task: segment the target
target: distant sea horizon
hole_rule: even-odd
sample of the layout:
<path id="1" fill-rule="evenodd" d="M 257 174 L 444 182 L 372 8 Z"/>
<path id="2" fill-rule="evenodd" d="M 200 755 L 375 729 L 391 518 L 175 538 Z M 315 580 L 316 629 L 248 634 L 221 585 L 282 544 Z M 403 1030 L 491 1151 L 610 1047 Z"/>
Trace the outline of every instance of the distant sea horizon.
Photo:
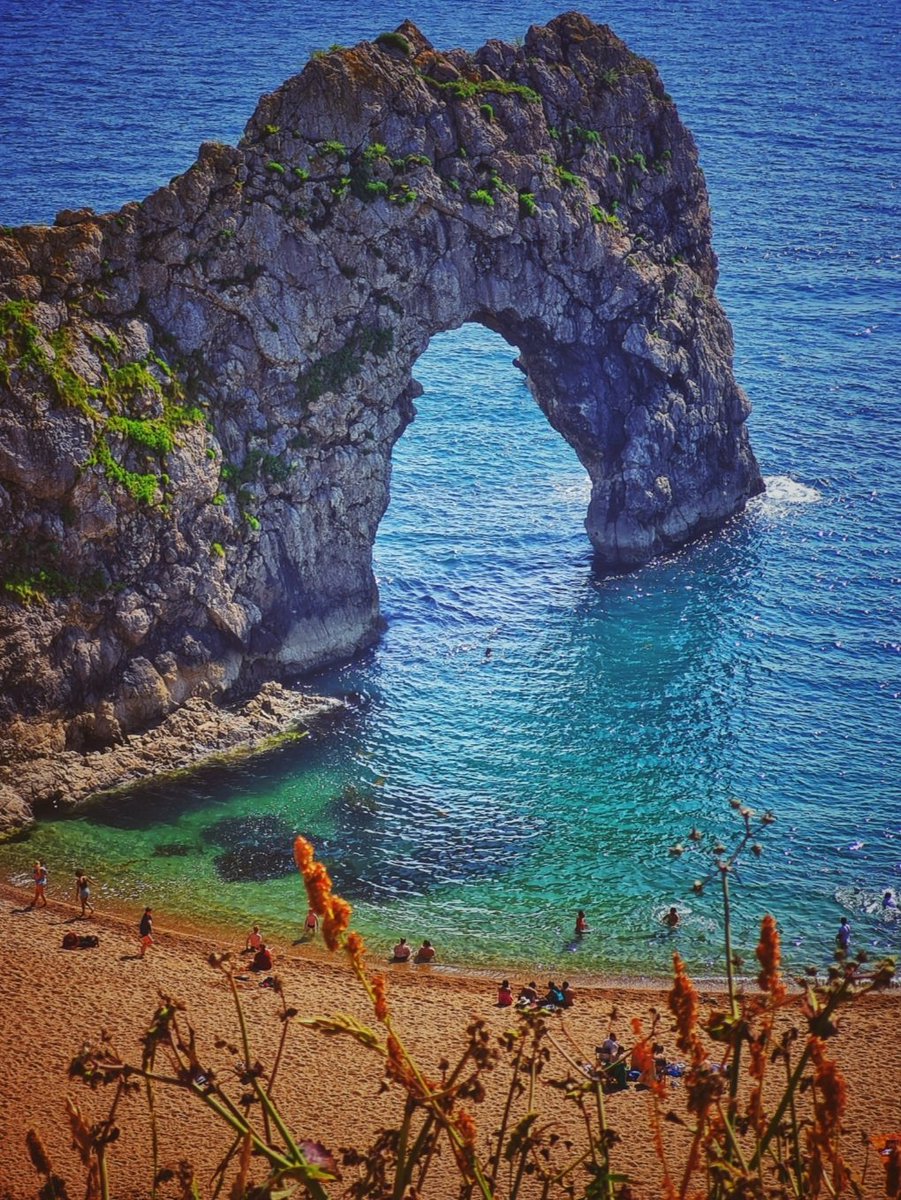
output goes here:
<path id="1" fill-rule="evenodd" d="M 688 836 L 695 826 L 730 845 L 738 829 L 730 799 L 777 815 L 736 879 L 736 943 L 751 963 L 761 914 L 777 916 L 792 966 L 828 963 L 841 915 L 853 924 L 853 948 L 876 954 L 901 950 L 901 918 L 880 904 L 884 889 L 901 889 L 901 513 L 899 384 L 901 172 L 899 9 L 887 0 L 758 5 L 725 18 L 719 2 L 619 1 L 580 7 L 654 62 L 697 142 L 711 198 L 721 301 L 735 329 L 736 373 L 754 406 L 749 429 L 768 487 L 743 515 L 684 551 L 622 576 L 597 572 L 583 526 L 589 491 L 584 469 L 539 412 L 512 361 L 516 351 L 476 324 L 435 337 L 414 371 L 425 391 L 393 457 L 392 499 L 374 548 L 386 633 L 372 651 L 303 682 L 306 688 L 349 700 L 341 726 L 264 758 L 145 788 L 66 819 L 42 819 L 26 843 L 0 845 L 0 878 L 24 884 L 35 856 L 49 861 L 52 885 L 67 891 L 76 865 L 95 878 L 97 904 L 133 905 L 241 931 L 252 920 L 284 939 L 296 936 L 304 911 L 289 846 L 296 831 L 313 837 L 375 949 L 429 936 L 443 961 L 486 969 L 505 964 L 653 979 L 666 973 L 675 947 L 701 975 L 723 972 L 717 889 L 692 890 L 711 862 Z M 561 11 L 546 4 L 335 4 L 315 10 L 281 0 L 261 6 L 49 2 L 42 7 L 6 0 L 0 42 L 0 224 L 48 223 L 61 208 L 113 209 L 149 193 L 192 165 L 202 140 L 237 141 L 261 94 L 301 69 L 313 49 L 370 38 L 410 17 L 439 48 L 517 37 Z M 577 909 L 586 909 L 593 932 L 577 943 L 571 933 Z M 675 903 L 683 919 L 671 936 L 660 918 Z"/>

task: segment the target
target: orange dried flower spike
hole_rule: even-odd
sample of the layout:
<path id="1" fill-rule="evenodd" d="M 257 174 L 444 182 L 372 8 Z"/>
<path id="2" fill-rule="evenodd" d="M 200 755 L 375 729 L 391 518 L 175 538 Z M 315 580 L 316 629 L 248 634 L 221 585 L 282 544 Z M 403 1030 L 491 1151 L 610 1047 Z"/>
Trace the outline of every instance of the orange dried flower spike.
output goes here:
<path id="1" fill-rule="evenodd" d="M 384 976 L 379 975 L 374 977 L 372 981 L 374 996 L 374 1009 L 376 1018 L 381 1021 L 385 1021 L 388 1015 L 387 990 L 387 983 Z"/>
<path id="2" fill-rule="evenodd" d="M 762 991 L 768 993 L 776 1003 L 780 1002 L 785 998 L 786 990 L 781 975 L 781 943 L 776 921 L 771 915 L 766 914 L 761 923 L 760 939 L 756 951 L 756 955 L 761 967 L 758 977 L 758 985 Z"/>
<path id="3" fill-rule="evenodd" d="M 470 1147 L 474 1147 L 476 1140 L 477 1131 L 475 1122 L 471 1114 L 466 1109 L 461 1109 L 456 1116 L 456 1126 L 465 1144 Z"/>
<path id="4" fill-rule="evenodd" d="M 348 929 L 352 908 L 349 903 L 332 892 L 332 883 L 326 867 L 315 859 L 313 848 L 307 840 L 299 836 L 294 841 L 294 856 L 296 864 L 304 880 L 310 907 L 322 920 L 322 931 L 326 946 L 333 951 L 339 947 L 341 936 Z"/>
<path id="5" fill-rule="evenodd" d="M 668 1000 L 669 1007 L 676 1021 L 678 1047 L 683 1053 L 692 1055 L 693 1061 L 703 1061 L 703 1052 L 697 1032 L 699 1009 L 698 995 L 688 975 L 683 962 L 677 953 L 673 953 L 674 981 Z"/>

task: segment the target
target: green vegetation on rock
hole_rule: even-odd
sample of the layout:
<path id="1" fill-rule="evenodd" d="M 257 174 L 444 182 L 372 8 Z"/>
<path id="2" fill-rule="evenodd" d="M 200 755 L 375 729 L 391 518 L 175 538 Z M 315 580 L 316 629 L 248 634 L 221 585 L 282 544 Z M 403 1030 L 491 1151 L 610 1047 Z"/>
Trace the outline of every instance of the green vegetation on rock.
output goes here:
<path id="1" fill-rule="evenodd" d="M 566 187 L 585 187 L 585 180 L 581 177 L 562 166 L 555 167 L 555 173 L 561 184 Z"/>
<path id="2" fill-rule="evenodd" d="M 342 142 L 334 140 L 328 140 L 317 143 L 317 151 L 320 156 L 334 156 L 343 161 L 348 158 L 348 151 L 346 146 Z"/>
<path id="3" fill-rule="evenodd" d="M 384 49 L 394 49 L 398 50 L 408 57 L 412 54 L 412 48 L 408 39 L 403 35 L 398 32 L 384 32 L 376 37 L 375 44 Z"/>
<path id="4" fill-rule="evenodd" d="M 532 103 L 541 103 L 541 96 L 533 89 L 525 85 L 521 85 L 502 80 L 484 80 L 474 81 L 462 79 L 455 79 L 447 81 L 440 81 L 431 76 L 423 75 L 423 80 L 443 93 L 448 94 L 457 99 L 468 99 L 487 93 L 505 96 L 516 96 Z"/>
<path id="5" fill-rule="evenodd" d="M 336 392 L 351 378 L 360 372 L 365 355 L 380 356 L 388 352 L 393 346 L 394 337 L 393 330 L 369 326 L 353 334 L 340 349 L 324 356 L 311 365 L 307 372 L 299 376 L 297 382 L 297 398 L 303 403 L 309 403 L 327 392 Z"/>
<path id="6" fill-rule="evenodd" d="M 87 339 L 101 363 L 102 377 L 99 383 L 90 383 L 72 367 L 72 331 L 66 326 L 45 337 L 33 319 L 33 306 L 26 301 L 9 301 L 0 307 L 0 375 L 8 387 L 13 373 L 42 375 L 51 385 L 51 393 L 62 405 L 78 410 L 94 427 L 94 446 L 84 466 L 100 465 L 109 480 L 123 488 L 136 503 L 154 504 L 162 493 L 160 477 L 156 470 L 132 471 L 117 459 L 110 444 L 110 436 L 122 439 L 129 450 L 162 458 L 174 449 L 178 429 L 203 422 L 204 415 L 200 407 L 184 405 L 185 391 L 169 364 L 154 352 L 139 360 L 116 362 L 126 353 L 121 338 L 111 331 L 103 333 L 88 332 Z M 135 404 L 152 401 L 158 416 L 129 415 Z"/>
<path id="7" fill-rule="evenodd" d="M 524 191 L 519 193 L 519 207 L 521 216 L 533 217 L 538 214 L 539 210 L 534 193 Z"/>
<path id="8" fill-rule="evenodd" d="M 489 191 L 483 188 L 474 190 L 469 192 L 469 198 L 472 203 L 494 208 L 495 204 L 495 199 Z"/>
<path id="9" fill-rule="evenodd" d="M 622 228 L 622 222 L 619 217 L 613 213 L 609 212 L 600 205 L 593 204 L 590 209 L 593 221 L 599 224 L 605 224 L 617 228 Z"/>

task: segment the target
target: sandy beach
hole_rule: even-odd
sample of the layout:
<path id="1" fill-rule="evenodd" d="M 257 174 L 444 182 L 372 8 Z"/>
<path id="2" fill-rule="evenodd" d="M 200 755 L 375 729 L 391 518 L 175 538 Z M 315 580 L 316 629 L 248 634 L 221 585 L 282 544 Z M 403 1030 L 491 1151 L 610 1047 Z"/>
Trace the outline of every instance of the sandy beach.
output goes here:
<path id="1" fill-rule="evenodd" d="M 204 1059 L 226 1075 L 235 1065 L 227 1047 L 214 1048 L 216 1036 L 237 1041 L 236 1020 L 226 980 L 205 961 L 212 951 L 241 949 L 245 931 L 237 929 L 230 947 L 219 934 L 171 928 L 163 911 L 157 913 L 156 942 L 144 960 L 138 959 L 137 921 L 101 914 L 83 921 L 72 906 L 51 901 L 46 909 L 27 910 L 29 896 L 6 886 L 0 893 L 0 942 L 3 948 L 0 995 L 0 1197 L 19 1200 L 36 1195 L 38 1184 L 24 1145 L 28 1129 L 38 1129 L 55 1170 L 78 1196 L 82 1179 L 65 1119 L 65 1099 L 70 1095 L 89 1118 L 100 1117 L 109 1098 L 67 1078 L 68 1063 L 83 1043 L 107 1032 L 123 1059 L 139 1059 L 138 1041 L 162 992 L 186 1002 Z M 391 1123 L 399 1109 L 396 1092 L 380 1093 L 380 1065 L 353 1042 L 296 1026 L 291 1030 L 276 1096 L 297 1132 L 331 1147 L 366 1146 L 377 1130 Z M 830 1043 L 850 1084 L 846 1145 L 851 1162 L 862 1165 L 862 1135 L 901 1129 L 901 1039 L 897 1037 L 901 995 L 895 990 L 868 998 L 842 1018 L 839 1036 Z M 511 1024 L 511 1012 L 494 1007 L 495 989 L 490 980 L 436 967 L 387 967 L 391 1000 L 399 1025 L 427 1072 L 463 1045 L 465 1025 L 473 1014 L 485 1020 L 490 1033 L 499 1034 Z M 276 967 L 289 1001 L 303 1017 L 347 1012 L 370 1024 L 373 1017 L 350 970 L 318 947 L 275 945 Z M 631 1018 L 666 1006 L 665 990 L 612 988 L 597 980 L 578 980 L 576 1006 L 558 1022 L 556 1037 L 571 1056 L 588 1055 L 612 1026 L 626 1042 Z M 228 1139 L 206 1111 L 188 1097 L 172 1091 L 160 1106 L 162 1163 L 174 1167 L 185 1158 L 197 1165 L 202 1194 Z M 647 1096 L 633 1088 L 609 1098 L 611 1123 L 621 1134 L 615 1161 L 635 1179 L 640 1196 L 660 1195 L 660 1171 L 646 1126 Z M 112 1191 L 116 1197 L 146 1197 L 150 1190 L 149 1133 L 143 1098 L 130 1096 L 121 1110 L 122 1134 L 111 1155 Z M 251 976 L 241 985 L 254 1053 L 270 1062 L 280 1033 L 278 996 Z M 497 1078 L 486 1102 L 474 1110 L 480 1133 L 491 1132 L 506 1089 L 506 1079 Z M 565 1107 L 558 1091 L 541 1086 L 539 1101 L 567 1133 L 575 1110 Z M 61 938 L 68 931 L 97 933 L 100 947 L 64 952 Z M 881 1167 L 871 1158 L 866 1194 L 880 1196 Z M 547 1079 L 565 1076 L 568 1065 L 561 1056 L 547 1065 Z M 448 1173 L 446 1183 L 429 1194 L 453 1196 L 457 1191 Z M 663 1016 L 662 1040 L 672 1046 L 668 1015 Z"/>

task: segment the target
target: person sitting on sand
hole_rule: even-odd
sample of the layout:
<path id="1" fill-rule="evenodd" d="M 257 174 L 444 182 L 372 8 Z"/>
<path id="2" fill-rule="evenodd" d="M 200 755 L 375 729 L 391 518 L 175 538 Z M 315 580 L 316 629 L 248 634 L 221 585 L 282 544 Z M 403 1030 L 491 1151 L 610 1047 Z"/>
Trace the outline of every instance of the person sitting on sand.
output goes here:
<path id="1" fill-rule="evenodd" d="M 90 883 L 92 882 L 86 874 L 80 869 L 75 872 L 76 880 L 76 898 L 81 905 L 81 917 L 87 916 L 87 909 L 93 915 L 94 909 L 90 902 Z"/>
<path id="2" fill-rule="evenodd" d="M 584 910 L 578 910 L 575 925 L 575 934 L 576 938 L 580 938 L 590 930 Z"/>
<path id="3" fill-rule="evenodd" d="M 574 1001 L 574 992 L 569 982 L 568 981 L 564 981 L 561 986 L 561 991 L 563 998 L 563 1007 L 566 1009 L 573 1007 Z"/>
<path id="4" fill-rule="evenodd" d="M 139 934 L 141 947 L 139 957 L 144 958 L 147 948 L 154 944 L 153 933 L 153 929 L 152 908 L 146 907 L 139 923 Z"/>
<path id="5" fill-rule="evenodd" d="M 508 980 L 504 979 L 498 989 L 497 1007 L 508 1007 L 513 1005 L 513 994 Z"/>
<path id="6" fill-rule="evenodd" d="M 666 1077 L 668 1065 L 668 1061 L 665 1055 L 664 1046 L 659 1043 L 654 1043 L 652 1047 L 652 1052 L 654 1056 L 654 1063 L 656 1076 L 658 1080 Z"/>
<path id="7" fill-rule="evenodd" d="M 671 930 L 676 929 L 680 923 L 680 916 L 675 906 L 671 906 L 669 910 L 662 919 L 664 924 Z"/>
<path id="8" fill-rule="evenodd" d="M 418 963 L 425 963 L 432 962 L 435 957 L 435 950 L 429 939 L 424 939 L 416 953 L 415 960 Z"/>
<path id="9" fill-rule="evenodd" d="M 245 952 L 251 952 L 256 953 L 263 944 L 264 939 L 257 924 L 254 924 L 250 932 L 247 937 L 245 947 Z"/>
<path id="10" fill-rule="evenodd" d="M 273 958 L 271 952 L 264 941 L 256 952 L 249 969 L 255 972 L 259 972 L 270 971 L 273 966 Z"/>
<path id="11" fill-rule="evenodd" d="M 37 906 L 39 902 L 43 906 L 47 906 L 46 889 L 48 882 L 48 872 L 46 866 L 41 860 L 35 862 L 33 870 L 34 894 L 32 901 L 29 907 L 33 908 Z"/>
<path id="12" fill-rule="evenodd" d="M 640 1086 L 647 1087 L 654 1083 L 657 1077 L 656 1071 L 652 1060 L 648 1064 L 647 1055 L 640 1053 L 643 1044 L 640 1040 L 634 1046 L 631 1053 L 629 1067 L 630 1071 L 638 1076 L 637 1082 Z"/>
<path id="13" fill-rule="evenodd" d="M 545 1008 L 558 1009 L 563 1007 L 565 998 L 562 991 L 554 981 L 549 981 L 547 986 L 548 988 L 547 992 L 540 1002 L 539 1007 Z"/>
<path id="14" fill-rule="evenodd" d="M 627 1087 L 628 1079 L 627 1057 L 624 1047 L 617 1041 L 615 1033 L 611 1031 L 603 1044 L 596 1048 L 597 1059 L 603 1068 L 607 1082 L 607 1089 L 613 1091 L 622 1090 Z"/>
<path id="15" fill-rule="evenodd" d="M 597 1056 L 600 1062 L 605 1065 L 609 1064 L 619 1057 L 623 1052 L 623 1048 L 618 1041 L 614 1032 L 610 1031 L 606 1040 L 596 1050 Z"/>
<path id="16" fill-rule="evenodd" d="M 887 890 L 884 894 L 882 904 L 883 909 L 897 908 L 897 904 L 894 896 L 891 890 Z"/>
<path id="17" fill-rule="evenodd" d="M 521 988 L 518 998 L 517 1003 L 523 1006 L 531 1007 L 537 1004 L 538 1000 L 538 993 L 535 982 L 533 981 Z"/>
<path id="18" fill-rule="evenodd" d="M 319 917 L 311 907 L 307 912 L 304 925 L 304 936 L 315 937 L 319 924 Z"/>
<path id="19" fill-rule="evenodd" d="M 402 937 L 393 949 L 393 962 L 409 962 L 411 955 L 411 948 L 408 944 L 406 938 Z"/>

